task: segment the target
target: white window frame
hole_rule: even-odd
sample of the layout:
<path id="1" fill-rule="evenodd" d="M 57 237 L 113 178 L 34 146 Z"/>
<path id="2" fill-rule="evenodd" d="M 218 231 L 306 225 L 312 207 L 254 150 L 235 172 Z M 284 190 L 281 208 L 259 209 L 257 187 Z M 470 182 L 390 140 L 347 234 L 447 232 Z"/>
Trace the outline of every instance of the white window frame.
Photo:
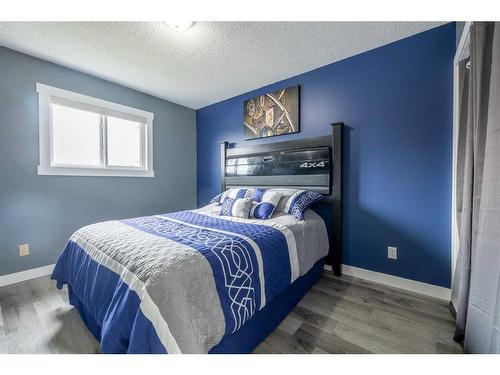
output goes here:
<path id="1" fill-rule="evenodd" d="M 80 94 L 70 91 L 46 85 L 38 82 L 35 87 L 39 98 L 39 158 L 38 175 L 88 176 L 140 177 L 154 177 L 153 162 L 153 124 L 154 114 L 149 112 L 115 103 Z M 53 163 L 52 122 L 52 108 L 51 103 L 56 103 L 84 110 L 91 110 L 101 114 L 101 147 L 102 153 L 101 157 L 102 167 L 88 166 L 78 166 Z M 107 116 L 113 116 L 128 120 L 140 122 L 146 125 L 141 129 L 141 150 L 142 154 L 141 167 L 108 166 L 105 160 L 107 156 L 106 149 L 106 128 L 105 124 Z"/>

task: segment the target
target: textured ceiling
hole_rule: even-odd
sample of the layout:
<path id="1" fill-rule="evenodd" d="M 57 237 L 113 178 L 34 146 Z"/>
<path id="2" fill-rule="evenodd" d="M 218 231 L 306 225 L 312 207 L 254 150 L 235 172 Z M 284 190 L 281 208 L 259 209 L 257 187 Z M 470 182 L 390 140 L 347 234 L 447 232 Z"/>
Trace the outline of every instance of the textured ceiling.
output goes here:
<path id="1" fill-rule="evenodd" d="M 196 109 L 380 46 L 440 25 L 436 22 L 221 22 L 196 22 L 192 28 L 182 31 L 172 29 L 164 23 L 130 22 L 0 22 L 0 45 L 127 86 L 188 107 Z"/>

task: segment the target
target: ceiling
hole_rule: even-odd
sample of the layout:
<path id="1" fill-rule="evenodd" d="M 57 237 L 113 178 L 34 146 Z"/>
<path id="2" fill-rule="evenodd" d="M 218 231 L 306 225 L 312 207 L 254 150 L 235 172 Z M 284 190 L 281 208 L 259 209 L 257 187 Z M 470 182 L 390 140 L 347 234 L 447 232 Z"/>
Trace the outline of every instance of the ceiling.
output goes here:
<path id="1" fill-rule="evenodd" d="M 0 45 L 96 76 L 195 109 L 200 108 L 266 85 L 313 69 L 441 25 L 441 22 L 197 22 L 190 29 L 182 31 L 173 29 L 160 22 L 0 22 Z"/>

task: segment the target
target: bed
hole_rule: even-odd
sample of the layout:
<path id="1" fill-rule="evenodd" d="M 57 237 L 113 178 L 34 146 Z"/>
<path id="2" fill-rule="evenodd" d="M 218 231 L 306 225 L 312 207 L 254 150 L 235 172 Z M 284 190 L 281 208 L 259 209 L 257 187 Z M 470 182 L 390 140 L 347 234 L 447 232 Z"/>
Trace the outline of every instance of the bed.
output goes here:
<path id="1" fill-rule="evenodd" d="M 88 328 L 99 341 L 102 353 L 247 353 L 252 351 L 287 315 L 322 274 L 326 260 L 335 272 L 340 268 L 340 153 L 341 125 L 335 125 L 332 136 L 262 145 L 251 148 L 229 148 L 227 142 L 221 145 L 222 189 L 242 185 L 268 188 L 280 186 L 315 189 L 327 196 L 323 204 L 306 212 L 305 219 L 300 221 L 285 213 L 276 214 L 269 220 L 245 219 L 218 215 L 219 207 L 212 203 L 199 209 L 93 224 L 79 229 L 73 234 L 59 257 L 52 275 L 60 288 L 67 283 L 70 303 L 77 309 Z M 290 165 L 306 165 L 291 172 Z M 328 157 L 325 163 L 325 149 Z"/>

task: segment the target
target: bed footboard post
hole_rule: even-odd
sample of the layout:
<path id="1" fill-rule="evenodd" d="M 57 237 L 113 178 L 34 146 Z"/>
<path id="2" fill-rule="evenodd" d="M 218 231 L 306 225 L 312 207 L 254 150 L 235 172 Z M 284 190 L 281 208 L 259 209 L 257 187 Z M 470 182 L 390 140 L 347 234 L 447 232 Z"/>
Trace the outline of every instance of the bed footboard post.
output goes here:
<path id="1" fill-rule="evenodd" d="M 335 275 L 340 276 L 341 274 L 342 256 L 342 201 L 341 197 L 342 191 L 342 137 L 344 122 L 332 123 L 332 192 L 331 190 L 332 206 L 333 234 L 331 234 L 330 253 L 330 257 L 332 264 L 332 270 Z"/>

